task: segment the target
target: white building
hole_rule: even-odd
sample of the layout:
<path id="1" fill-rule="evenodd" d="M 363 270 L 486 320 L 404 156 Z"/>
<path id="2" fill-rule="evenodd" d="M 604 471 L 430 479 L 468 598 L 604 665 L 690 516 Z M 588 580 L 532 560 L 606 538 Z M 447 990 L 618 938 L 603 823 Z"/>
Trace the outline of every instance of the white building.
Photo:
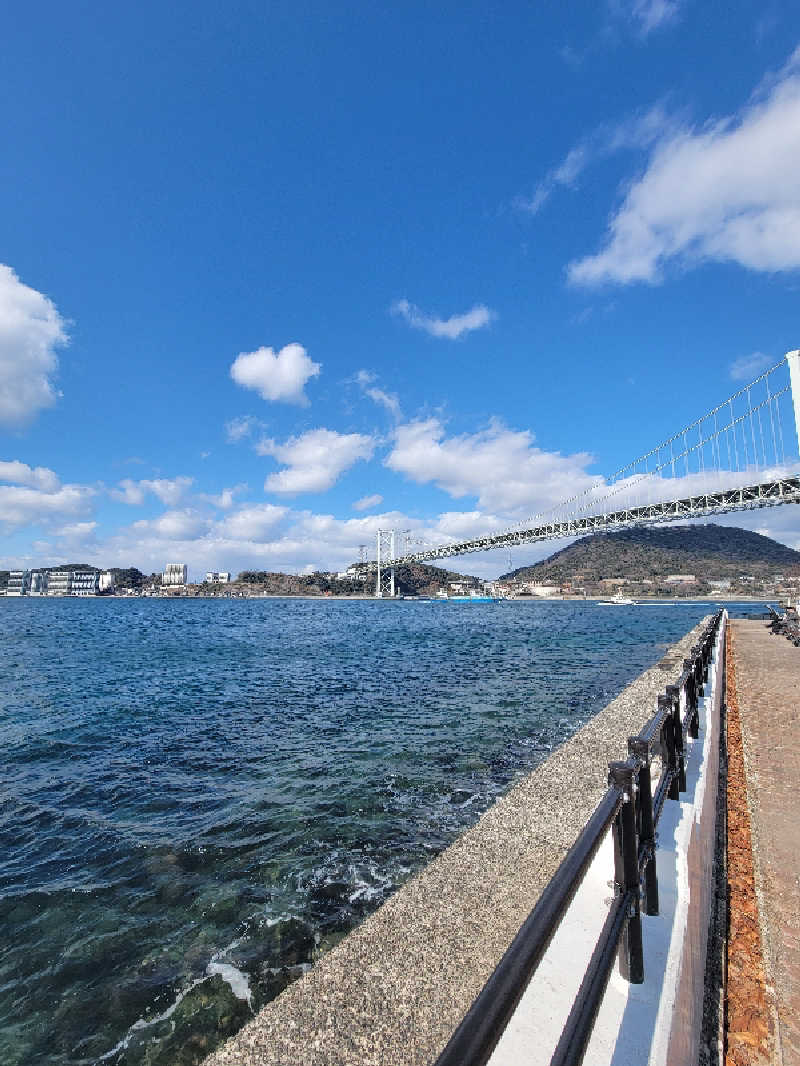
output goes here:
<path id="1" fill-rule="evenodd" d="M 6 593 L 7 596 L 23 596 L 29 594 L 30 584 L 30 573 L 26 570 L 10 571 L 8 581 Z"/>
<path id="2" fill-rule="evenodd" d="M 98 592 L 113 592 L 115 588 L 115 583 L 112 571 L 101 572 L 99 576 L 98 587 Z"/>
<path id="3" fill-rule="evenodd" d="M 74 596 L 93 596 L 97 594 L 99 585 L 99 573 L 96 571 L 74 571 L 71 576 L 71 585 L 70 594 Z"/>
<path id="4" fill-rule="evenodd" d="M 162 578 L 162 586 L 171 587 L 182 587 L 186 585 L 187 581 L 188 569 L 186 564 L 176 563 L 167 563 Z"/>
<path id="5" fill-rule="evenodd" d="M 69 571 L 52 571 L 49 573 L 47 593 L 50 596 L 60 596 L 69 595 L 71 591 L 72 581 L 72 573 Z"/>
<path id="6" fill-rule="evenodd" d="M 204 583 L 209 584 L 228 584 L 231 580 L 230 572 L 207 572 L 205 576 Z"/>
<path id="7" fill-rule="evenodd" d="M 48 590 L 48 581 L 49 575 L 47 571 L 31 571 L 30 578 L 30 586 L 29 595 L 36 596 L 46 595 Z"/>

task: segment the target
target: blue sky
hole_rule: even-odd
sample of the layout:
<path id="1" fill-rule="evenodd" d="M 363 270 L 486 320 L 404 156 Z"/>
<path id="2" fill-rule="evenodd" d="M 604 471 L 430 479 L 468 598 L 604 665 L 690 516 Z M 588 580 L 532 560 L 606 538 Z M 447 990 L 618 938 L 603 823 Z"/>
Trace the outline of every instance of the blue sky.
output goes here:
<path id="1" fill-rule="evenodd" d="M 704 5 L 688 0 L 612 0 L 562 5 L 403 4 L 241 3 L 113 6 L 46 4 L 6 12 L 0 60 L 0 567 L 75 560 L 160 570 L 167 561 L 186 561 L 195 577 L 208 569 L 330 569 L 345 566 L 381 527 L 409 529 L 428 544 L 471 535 L 524 519 L 617 468 L 732 392 L 742 359 L 756 370 L 798 346 L 800 221 L 800 9 L 788 3 Z M 786 507 L 735 520 L 800 548 L 800 520 Z M 506 555 L 463 561 L 463 569 L 491 576 L 507 568 Z M 544 554 L 533 547 L 514 556 L 514 566 Z"/>

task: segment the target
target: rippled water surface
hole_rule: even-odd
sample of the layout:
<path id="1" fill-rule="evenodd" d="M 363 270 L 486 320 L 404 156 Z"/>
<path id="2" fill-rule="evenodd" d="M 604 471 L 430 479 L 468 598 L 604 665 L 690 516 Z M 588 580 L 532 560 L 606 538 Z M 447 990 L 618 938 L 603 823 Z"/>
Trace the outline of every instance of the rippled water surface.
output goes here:
<path id="1" fill-rule="evenodd" d="M 467 826 L 519 775 L 532 767 L 709 611 L 702 606 L 600 609 L 595 604 L 475 604 L 302 601 L 62 600 L 0 599 L 0 756 L 5 763 L 0 784 L 0 1061 L 7 1066 L 89 1064 L 176 1066 L 197 1062 Z"/>

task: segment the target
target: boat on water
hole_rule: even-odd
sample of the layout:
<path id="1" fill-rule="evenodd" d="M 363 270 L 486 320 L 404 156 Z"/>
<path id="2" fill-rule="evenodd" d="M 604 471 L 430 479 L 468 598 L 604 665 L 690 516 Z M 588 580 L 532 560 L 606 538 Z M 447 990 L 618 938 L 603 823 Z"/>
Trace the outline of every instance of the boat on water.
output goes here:
<path id="1" fill-rule="evenodd" d="M 477 591 L 473 591 L 465 595 L 451 595 L 444 591 L 440 591 L 433 599 L 437 602 L 459 602 L 482 603 L 490 603 L 499 602 L 500 597 L 491 596 Z"/>
<path id="2" fill-rule="evenodd" d="M 616 593 L 610 600 L 598 602 L 598 606 L 626 606 L 637 605 L 637 601 L 633 599 L 624 596 L 620 593 Z"/>

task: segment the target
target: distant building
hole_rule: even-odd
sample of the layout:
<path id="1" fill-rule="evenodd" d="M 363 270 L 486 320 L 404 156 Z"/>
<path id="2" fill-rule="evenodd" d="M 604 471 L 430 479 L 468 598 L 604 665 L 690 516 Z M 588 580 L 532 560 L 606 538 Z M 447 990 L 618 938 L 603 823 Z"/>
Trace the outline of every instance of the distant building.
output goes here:
<path id="1" fill-rule="evenodd" d="M 230 572 L 207 572 L 204 579 L 204 583 L 209 584 L 226 584 L 230 583 L 231 577 Z"/>
<path id="2" fill-rule="evenodd" d="M 664 579 L 666 583 L 683 584 L 696 583 L 696 576 L 687 574 L 675 574 L 673 575 L 667 575 Z"/>
<path id="3" fill-rule="evenodd" d="M 93 596 L 97 594 L 99 589 L 99 572 L 95 571 L 74 571 L 71 576 L 71 583 L 70 594 L 74 596 Z"/>
<path id="4" fill-rule="evenodd" d="M 72 573 L 69 571 L 50 571 L 48 579 L 47 595 L 52 596 L 64 596 L 70 594 L 72 585 Z"/>
<path id="5" fill-rule="evenodd" d="M 168 563 L 165 568 L 162 579 L 162 585 L 168 587 L 181 587 L 186 585 L 187 581 L 188 568 L 186 564 L 174 563 Z"/>
<path id="6" fill-rule="evenodd" d="M 561 586 L 537 584 L 530 583 L 528 587 L 530 595 L 543 598 L 551 598 L 561 595 L 562 591 Z"/>
<path id="7" fill-rule="evenodd" d="M 48 581 L 49 575 L 47 571 L 31 571 L 30 578 L 30 587 L 29 594 L 33 596 L 47 595 L 48 585 Z"/>
<path id="8" fill-rule="evenodd" d="M 26 570 L 21 570 L 17 571 L 10 571 L 9 574 L 6 592 L 6 596 L 23 596 L 29 594 L 30 582 L 30 573 Z"/>
<path id="9" fill-rule="evenodd" d="M 98 592 L 113 592 L 115 588 L 115 582 L 113 574 L 110 570 L 99 574 L 98 587 Z"/>

